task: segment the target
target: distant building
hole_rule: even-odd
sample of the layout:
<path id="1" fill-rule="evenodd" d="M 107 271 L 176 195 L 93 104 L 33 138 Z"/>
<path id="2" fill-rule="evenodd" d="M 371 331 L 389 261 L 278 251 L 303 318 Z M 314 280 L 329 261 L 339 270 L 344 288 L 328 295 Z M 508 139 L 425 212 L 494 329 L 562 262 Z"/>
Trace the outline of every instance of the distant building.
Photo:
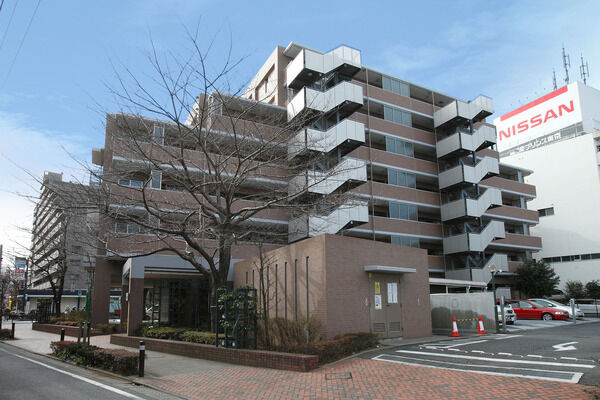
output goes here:
<path id="1" fill-rule="evenodd" d="M 51 172 L 44 172 L 39 201 L 35 207 L 33 224 L 31 260 L 29 268 L 28 303 L 27 310 L 35 310 L 40 303 L 52 302 L 52 283 L 58 284 L 62 272 L 65 268 L 63 289 L 64 293 L 60 311 L 84 308 L 87 291 L 92 283 L 97 247 L 93 232 L 98 224 L 98 208 L 89 198 L 91 192 L 89 187 L 79 184 L 62 181 L 62 174 Z"/>
<path id="2" fill-rule="evenodd" d="M 539 224 L 531 228 L 531 234 L 543 237 L 543 249 L 534 256 L 551 264 L 561 280 L 560 284 L 561 290 L 567 280 L 578 280 L 586 283 L 592 280 L 600 280 L 600 237 L 597 230 L 600 225 L 600 91 L 579 82 L 574 82 L 495 119 L 498 135 L 497 147 L 503 162 L 534 171 L 525 181 L 537 187 L 538 197 L 528 202 L 528 208 L 537 211 L 539 215 Z"/>

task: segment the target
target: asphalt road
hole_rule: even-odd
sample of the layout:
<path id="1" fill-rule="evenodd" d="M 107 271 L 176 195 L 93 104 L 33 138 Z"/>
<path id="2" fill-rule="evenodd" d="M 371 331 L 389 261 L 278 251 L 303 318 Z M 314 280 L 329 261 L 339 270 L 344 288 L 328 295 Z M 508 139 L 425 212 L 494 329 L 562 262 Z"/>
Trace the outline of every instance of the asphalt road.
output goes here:
<path id="1" fill-rule="evenodd" d="M 121 400 L 128 399 L 172 399 L 172 397 L 148 388 L 134 385 L 126 381 L 93 371 L 84 369 L 57 361 L 43 356 L 36 355 L 0 342 L 0 398 L 8 400 L 83 399 Z"/>
<path id="2" fill-rule="evenodd" d="M 362 357 L 388 362 L 417 365 L 472 372 L 550 380 L 600 386 L 600 322 L 572 325 L 561 325 L 556 327 L 501 335 L 490 334 L 452 340 L 445 340 L 417 345 L 395 347 L 364 354 Z"/>

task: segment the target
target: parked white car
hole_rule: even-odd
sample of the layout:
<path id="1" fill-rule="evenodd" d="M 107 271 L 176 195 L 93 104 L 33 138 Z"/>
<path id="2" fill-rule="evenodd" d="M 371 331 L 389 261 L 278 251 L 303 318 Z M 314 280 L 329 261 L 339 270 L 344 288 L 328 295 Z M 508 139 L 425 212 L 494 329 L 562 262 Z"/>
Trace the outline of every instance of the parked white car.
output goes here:
<path id="1" fill-rule="evenodd" d="M 517 320 L 517 316 L 512 307 L 510 304 L 505 304 L 504 309 L 505 316 L 507 325 L 511 325 L 515 324 Z M 496 305 L 497 310 L 499 323 L 502 324 L 502 320 L 501 309 L 500 305 Z"/>
<path id="2" fill-rule="evenodd" d="M 569 319 L 573 318 L 572 311 L 571 307 L 567 305 L 562 304 L 555 301 L 551 300 L 536 298 L 528 299 L 542 307 L 554 308 L 568 312 Z M 576 305 L 575 308 L 576 318 L 583 318 L 584 314 Z"/>

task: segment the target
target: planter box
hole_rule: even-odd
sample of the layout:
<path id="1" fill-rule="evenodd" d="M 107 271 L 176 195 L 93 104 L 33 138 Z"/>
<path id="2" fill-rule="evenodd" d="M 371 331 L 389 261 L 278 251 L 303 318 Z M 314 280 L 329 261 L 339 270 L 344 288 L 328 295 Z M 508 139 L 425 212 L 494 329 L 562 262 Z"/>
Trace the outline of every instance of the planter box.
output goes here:
<path id="1" fill-rule="evenodd" d="M 55 334 L 60 335 L 62 327 L 65 329 L 65 336 L 76 337 L 78 336 L 78 331 L 79 327 L 60 325 L 54 324 L 50 324 L 32 323 L 32 329 L 34 330 L 46 332 Z M 95 336 L 105 334 L 99 330 L 91 328 L 90 336 Z"/>
<path id="2" fill-rule="evenodd" d="M 248 366 L 286 370 L 305 372 L 318 368 L 318 357 L 314 355 L 307 355 L 275 352 L 259 350 L 251 350 L 226 348 L 209 345 L 141 337 L 128 336 L 124 334 L 112 334 L 110 339 L 111 344 L 138 348 L 140 340 L 144 340 L 146 349 L 161 352 L 195 358 L 204 359 Z"/>

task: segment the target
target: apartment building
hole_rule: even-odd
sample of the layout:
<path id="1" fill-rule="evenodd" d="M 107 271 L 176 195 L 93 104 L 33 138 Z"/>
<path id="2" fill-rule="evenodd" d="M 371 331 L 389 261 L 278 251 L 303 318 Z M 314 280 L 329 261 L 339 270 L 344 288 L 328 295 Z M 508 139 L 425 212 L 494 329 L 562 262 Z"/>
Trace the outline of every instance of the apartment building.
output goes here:
<path id="1" fill-rule="evenodd" d="M 531 233 L 543 238 L 544 248 L 534 256 L 551 265 L 560 278 L 560 289 L 564 289 L 565 282 L 572 280 L 587 282 L 600 279 L 600 242 L 596 234 L 600 219 L 600 178 L 599 174 L 600 156 L 600 91 L 580 82 L 573 82 L 495 119 L 498 133 L 498 147 L 502 161 L 536 172 L 527 178 L 528 183 L 537 186 L 538 197 L 527 204 L 529 209 L 538 213 L 540 220 L 538 225 L 531 228 Z"/>
<path id="2" fill-rule="evenodd" d="M 98 224 L 99 213 L 97 204 L 91 196 L 92 188 L 80 184 L 62 181 L 62 173 L 45 171 L 43 176 L 39 200 L 35 207 L 32 234 L 32 246 L 29 267 L 28 288 L 25 292 L 28 298 L 26 311 L 35 310 L 43 303 L 49 305 L 50 311 L 54 312 L 53 292 L 52 285 L 59 289 L 62 279 L 63 293 L 61 301 L 61 311 L 85 308 L 87 290 L 91 287 L 97 249 L 94 232 Z"/>
<path id="3" fill-rule="evenodd" d="M 500 277 L 508 275 L 542 246 L 540 238 L 530 235 L 529 228 L 538 223 L 538 214 L 525 207 L 536 195 L 535 187 L 523 181 L 529 170 L 502 163 L 495 149 L 496 131 L 485 119 L 493 113 L 491 100 L 482 96 L 468 103 L 363 66 L 360 51 L 344 46 L 325 53 L 292 43 L 285 48 L 277 46 L 241 97 L 214 94 L 200 95 L 187 120 L 187 125 L 200 124 L 204 131 L 223 137 L 235 130 L 241 135 L 240 115 L 251 128 L 283 138 L 286 163 L 265 167 L 261 173 L 247 180 L 246 194 L 283 191 L 303 208 L 265 210 L 248 220 L 247 231 L 273 232 L 263 247 L 267 256 L 267 293 L 271 315 L 297 319 L 314 315 L 321 319 L 327 336 L 354 331 L 372 331 L 385 336 L 423 337 L 431 334 L 429 293 L 487 288 L 491 275 L 488 268 L 494 264 Z M 159 251 L 155 240 L 140 241 L 141 228 L 113 221 L 115 237 L 107 239 L 107 252 L 98 260 L 95 287 L 95 323 L 102 322 L 108 288 L 120 286 L 128 293 L 129 327 L 133 326 L 131 310 L 135 310 L 135 323 L 141 322 L 144 306 L 158 323 L 174 323 L 173 304 L 184 285 L 203 280 L 185 259 Z M 169 181 L 168 173 L 159 174 L 156 167 L 145 165 L 145 172 L 130 166 L 143 164 L 116 132 L 136 124 L 141 136 L 148 137 L 145 154 L 157 147 L 169 148 L 169 131 L 176 128 L 166 123 L 120 114 L 107 116 L 106 148 L 93 150 L 94 162 L 102 166 L 113 192 L 138 190 L 149 187 L 160 191 L 159 196 L 181 206 L 188 190 Z M 257 251 L 254 238 L 238 240 L 232 250 L 230 278 L 235 286 L 252 285 L 258 288 Z M 197 147 L 191 145 L 185 148 L 185 158 L 201 160 Z M 152 256 L 128 258 L 126 254 L 139 255 L 140 251 L 157 251 Z M 213 237 L 205 237 L 206 247 L 215 246 Z M 160 310 L 156 310 L 152 299 L 162 299 Z M 207 167 L 198 166 L 199 174 L 206 176 Z M 205 301 L 192 312 L 208 307 Z M 113 208 L 128 206 L 110 203 Z"/>

